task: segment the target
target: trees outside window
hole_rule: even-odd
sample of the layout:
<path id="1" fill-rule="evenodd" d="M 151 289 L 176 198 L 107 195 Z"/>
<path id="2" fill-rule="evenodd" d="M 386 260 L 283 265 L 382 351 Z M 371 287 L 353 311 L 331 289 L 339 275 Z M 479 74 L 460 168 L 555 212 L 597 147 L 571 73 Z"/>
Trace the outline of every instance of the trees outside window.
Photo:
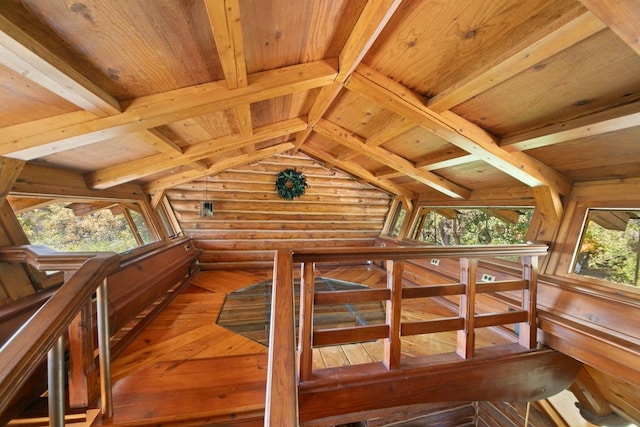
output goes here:
<path id="1" fill-rule="evenodd" d="M 579 244 L 576 250 L 572 270 L 574 274 L 598 278 L 616 283 L 640 287 L 640 210 L 625 210 L 589 209 Z"/>

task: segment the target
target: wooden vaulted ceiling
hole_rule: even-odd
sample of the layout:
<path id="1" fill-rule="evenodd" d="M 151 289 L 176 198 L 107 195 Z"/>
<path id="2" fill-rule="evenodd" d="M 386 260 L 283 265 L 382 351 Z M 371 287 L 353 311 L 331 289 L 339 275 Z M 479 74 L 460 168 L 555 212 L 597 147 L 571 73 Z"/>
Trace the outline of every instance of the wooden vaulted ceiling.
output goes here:
<path id="1" fill-rule="evenodd" d="M 634 0 L 495 0 L 488 1 L 372 0 L 301 1 L 279 0 L 126 0 L 7 0 L 0 3 L 0 155 L 20 168 L 38 164 L 81 173 L 88 187 L 99 190 L 133 182 L 151 193 L 286 152 L 303 153 L 396 195 L 440 199 L 468 199 L 483 190 L 501 188 L 514 197 L 532 187 L 547 187 L 553 194 L 566 195 L 574 182 L 640 176 L 640 36 L 640 5 Z"/>

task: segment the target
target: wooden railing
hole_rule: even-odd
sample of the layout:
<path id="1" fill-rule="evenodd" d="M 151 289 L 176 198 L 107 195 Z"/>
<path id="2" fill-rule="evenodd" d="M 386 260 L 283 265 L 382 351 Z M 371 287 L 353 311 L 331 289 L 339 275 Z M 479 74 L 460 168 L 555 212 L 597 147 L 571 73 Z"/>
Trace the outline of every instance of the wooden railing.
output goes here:
<path id="1" fill-rule="evenodd" d="M 93 294 L 100 288 L 105 288 L 104 283 L 108 274 L 118 268 L 120 257 L 114 253 L 57 253 L 44 247 L 34 246 L 0 249 L 0 262 L 26 263 L 40 271 L 63 271 L 67 280 L 60 288 L 23 326 L 0 350 L 3 362 L 0 368 L 0 415 L 6 411 L 14 398 L 29 379 L 48 352 L 49 388 L 49 405 L 51 425 L 64 425 L 64 350 L 62 338 L 66 330 L 78 313 L 91 299 Z M 102 304 L 98 303 L 98 321 L 108 318 L 106 311 L 106 289 L 102 289 Z M 101 365 L 109 360 L 101 352 Z M 108 341 L 108 325 L 102 324 L 107 333 Z M 108 382 L 103 379 L 103 384 Z"/>
<path id="2" fill-rule="evenodd" d="M 112 253 L 59 253 L 43 246 L 29 246 L 0 249 L 0 262 L 22 263 L 40 271 L 59 271 L 66 281 L 36 313 L 5 345 L 0 352 L 0 425 L 9 415 L 7 409 L 22 386 L 42 364 L 47 351 L 55 358 L 47 366 L 56 366 L 56 372 L 49 374 L 49 401 L 56 401 L 56 407 L 49 410 L 49 415 L 58 419 L 56 426 L 62 423 L 65 397 L 72 408 L 86 408 L 100 396 L 103 417 L 110 418 L 112 411 L 110 397 L 110 357 L 121 351 L 190 280 L 199 270 L 194 262 L 199 252 L 193 248 L 190 241 L 184 237 L 163 245 L 149 245 L 135 255 L 123 257 Z M 98 340 L 100 379 L 95 368 L 95 344 Z M 64 371 L 68 368 L 68 395 L 65 395 Z M 70 355 L 67 367 L 64 362 L 64 353 L 67 347 Z M 59 339 L 63 334 L 69 339 L 67 343 Z"/>
<path id="3" fill-rule="evenodd" d="M 414 247 L 374 248 L 335 248 L 327 250 L 312 250 L 278 251 L 275 259 L 267 395 L 265 414 L 265 425 L 297 425 L 297 411 L 298 383 L 313 379 L 312 350 L 314 346 L 337 345 L 379 339 L 384 339 L 383 365 L 391 371 L 401 365 L 401 336 L 451 331 L 457 332 L 457 354 L 463 358 L 472 358 L 475 352 L 475 328 L 519 323 L 519 343 L 527 349 L 536 348 L 536 288 L 538 257 L 547 254 L 547 246 L 542 244 L 495 246 Z M 354 262 L 382 261 L 387 271 L 387 289 L 368 289 L 349 291 L 314 292 L 315 263 Z M 314 331 L 313 320 L 314 305 L 325 304 L 385 301 L 386 323 L 377 325 L 367 325 Z M 460 283 L 410 287 L 402 287 L 404 260 L 435 259 L 460 258 Z M 403 299 L 460 295 L 459 312 L 457 316 L 416 322 L 401 322 L 401 316 Z M 477 283 L 476 272 L 479 259 L 500 256 L 518 256 L 522 262 L 522 279 L 496 282 Z M 522 291 L 521 308 L 503 313 L 476 314 L 475 301 L 477 293 Z M 300 302 L 298 346 L 296 351 L 294 338 L 295 332 L 293 281 L 293 266 L 296 262 L 301 264 Z M 297 350 L 297 362 L 292 356 Z"/>

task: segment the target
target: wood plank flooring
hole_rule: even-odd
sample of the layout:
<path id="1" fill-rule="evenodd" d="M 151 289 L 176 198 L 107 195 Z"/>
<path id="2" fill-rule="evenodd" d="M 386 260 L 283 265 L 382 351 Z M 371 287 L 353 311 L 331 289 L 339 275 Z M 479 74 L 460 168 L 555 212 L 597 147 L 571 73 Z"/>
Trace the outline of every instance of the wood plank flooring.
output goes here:
<path id="1" fill-rule="evenodd" d="M 271 278 L 271 270 L 231 271 L 208 271 L 199 273 L 192 282 L 123 352 L 112 364 L 114 387 L 114 417 L 110 420 L 96 419 L 94 426 L 106 425 L 119 426 L 216 425 L 253 426 L 262 425 L 267 363 L 267 347 L 217 325 L 216 320 L 227 293 Z M 314 368 L 320 368 L 378 361 L 382 359 L 383 344 L 379 341 L 315 349 L 313 360 Z M 403 354 L 407 356 L 422 355 L 453 351 L 455 347 L 455 332 L 403 338 Z M 319 273 L 328 277 L 376 287 L 386 287 L 385 271 L 373 266 L 320 269 Z M 451 315 L 450 308 L 424 299 L 407 303 L 406 317 Z M 484 330 L 477 338 L 478 347 L 506 342 L 505 337 Z"/>

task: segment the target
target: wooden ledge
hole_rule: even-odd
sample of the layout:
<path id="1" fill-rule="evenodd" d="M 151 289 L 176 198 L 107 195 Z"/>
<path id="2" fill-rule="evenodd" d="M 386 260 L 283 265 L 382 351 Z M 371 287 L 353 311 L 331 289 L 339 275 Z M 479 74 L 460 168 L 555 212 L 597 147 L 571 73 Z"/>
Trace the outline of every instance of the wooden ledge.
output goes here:
<path id="1" fill-rule="evenodd" d="M 456 401 L 531 401 L 547 398 L 565 389 L 573 382 L 581 367 L 581 363 L 559 352 L 546 348 L 528 350 L 516 343 L 484 349 L 478 349 L 475 358 L 464 360 L 454 353 L 403 359 L 400 368 L 389 371 L 380 363 L 375 363 L 346 367 L 331 368 L 314 371 L 314 378 L 301 384 L 299 388 L 300 422 L 343 414 L 421 403 Z"/>

